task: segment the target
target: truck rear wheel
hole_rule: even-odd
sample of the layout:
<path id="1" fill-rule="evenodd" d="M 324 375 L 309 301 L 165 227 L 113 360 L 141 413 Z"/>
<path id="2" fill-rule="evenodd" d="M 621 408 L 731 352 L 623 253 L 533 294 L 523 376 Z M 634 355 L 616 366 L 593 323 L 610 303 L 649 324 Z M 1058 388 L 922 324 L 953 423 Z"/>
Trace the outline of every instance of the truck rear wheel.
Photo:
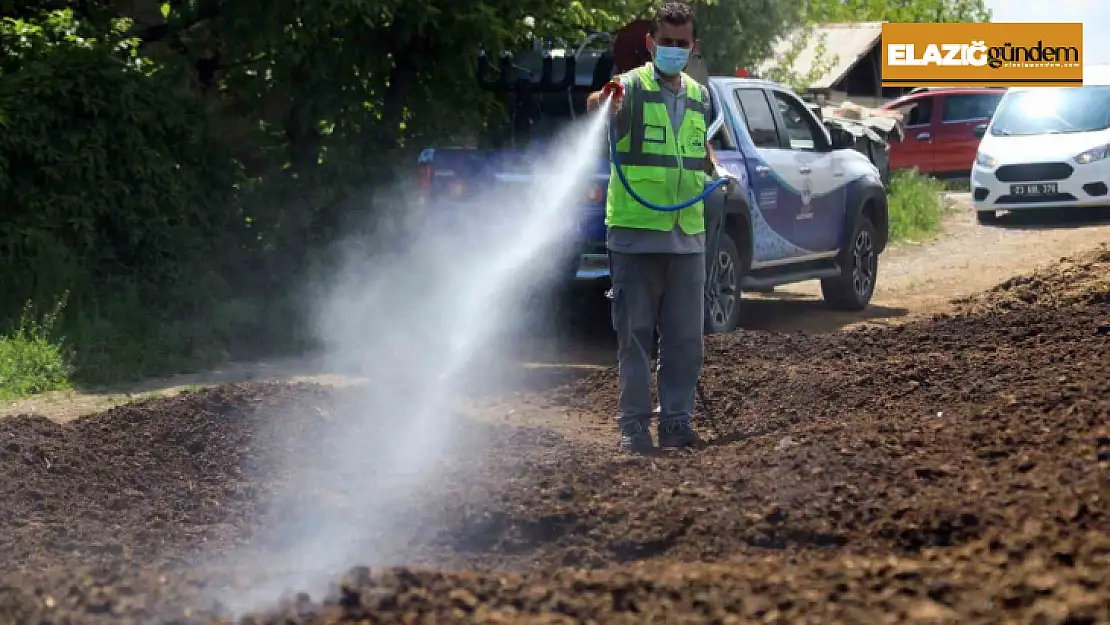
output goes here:
<path id="1" fill-rule="evenodd" d="M 721 232 L 716 248 L 707 260 L 709 264 L 705 293 L 705 333 L 710 334 L 731 332 L 739 326 L 742 294 L 740 288 L 740 281 L 743 267 L 740 253 L 733 239 L 725 232 Z"/>
<path id="2" fill-rule="evenodd" d="M 836 310 L 853 311 L 862 311 L 869 305 L 876 284 L 878 265 L 878 254 L 876 250 L 876 230 L 870 219 L 861 213 L 854 233 L 841 254 L 841 276 L 821 280 L 821 287 L 824 300 L 829 307 Z"/>

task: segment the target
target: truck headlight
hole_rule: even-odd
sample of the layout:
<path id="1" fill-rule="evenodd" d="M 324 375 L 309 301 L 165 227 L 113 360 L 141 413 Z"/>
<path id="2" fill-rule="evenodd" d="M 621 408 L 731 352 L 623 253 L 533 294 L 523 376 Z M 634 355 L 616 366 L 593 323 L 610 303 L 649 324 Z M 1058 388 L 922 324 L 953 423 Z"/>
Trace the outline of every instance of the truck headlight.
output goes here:
<path id="1" fill-rule="evenodd" d="M 981 152 L 977 152 L 975 160 L 976 164 L 988 169 L 994 168 L 997 164 L 997 159 Z"/>
<path id="2" fill-rule="evenodd" d="M 1088 150 L 1075 157 L 1076 162 L 1081 165 L 1105 159 L 1110 155 L 1110 145 L 1106 145 Z"/>

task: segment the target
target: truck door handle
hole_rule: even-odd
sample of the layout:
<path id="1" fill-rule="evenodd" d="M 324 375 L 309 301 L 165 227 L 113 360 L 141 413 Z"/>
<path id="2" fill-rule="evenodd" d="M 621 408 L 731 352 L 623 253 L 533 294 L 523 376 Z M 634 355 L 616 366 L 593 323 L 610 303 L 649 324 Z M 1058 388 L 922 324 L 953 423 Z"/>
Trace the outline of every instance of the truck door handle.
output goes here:
<path id="1" fill-rule="evenodd" d="M 800 166 L 799 168 L 799 172 L 803 174 L 808 174 L 812 172 L 811 168 L 807 166 Z"/>
<path id="2" fill-rule="evenodd" d="M 757 165 L 755 168 L 756 173 L 760 175 L 768 175 L 771 171 L 771 167 L 764 165 Z"/>
<path id="3" fill-rule="evenodd" d="M 919 141 L 927 141 L 931 140 L 931 136 L 929 132 L 924 132 L 917 135 L 916 138 Z"/>

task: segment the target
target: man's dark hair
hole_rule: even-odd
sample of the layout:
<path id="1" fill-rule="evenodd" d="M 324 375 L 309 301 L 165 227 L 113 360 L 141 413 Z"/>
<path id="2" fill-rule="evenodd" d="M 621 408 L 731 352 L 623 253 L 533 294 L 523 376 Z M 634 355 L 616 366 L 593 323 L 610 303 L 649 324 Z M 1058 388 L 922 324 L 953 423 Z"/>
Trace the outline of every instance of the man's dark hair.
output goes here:
<path id="1" fill-rule="evenodd" d="M 670 1 L 666 1 L 656 12 L 651 27 L 651 34 L 653 37 L 657 35 L 661 24 L 664 22 L 676 26 L 682 26 L 688 23 L 692 24 L 695 38 L 697 33 L 697 29 L 692 8 L 686 2 Z"/>

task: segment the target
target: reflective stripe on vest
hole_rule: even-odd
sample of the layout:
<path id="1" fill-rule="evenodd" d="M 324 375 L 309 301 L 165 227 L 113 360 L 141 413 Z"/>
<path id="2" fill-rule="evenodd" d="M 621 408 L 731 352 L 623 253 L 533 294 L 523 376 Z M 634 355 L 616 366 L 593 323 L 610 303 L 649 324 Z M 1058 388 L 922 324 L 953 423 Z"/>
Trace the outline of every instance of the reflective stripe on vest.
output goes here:
<path id="1" fill-rule="evenodd" d="M 670 205 L 686 201 L 703 191 L 705 182 L 704 163 L 707 152 L 706 139 L 706 115 L 707 103 L 703 101 L 700 85 L 684 73 L 682 79 L 686 94 L 686 109 L 677 131 L 672 127 L 669 113 L 652 65 L 648 64 L 629 73 L 629 88 L 624 101 L 629 106 L 627 132 L 619 140 L 616 147 L 621 166 L 634 191 L 649 202 Z M 699 202 L 679 211 L 656 211 L 641 205 L 624 189 L 612 165 L 606 208 L 606 225 L 610 226 L 669 231 L 677 225 L 688 235 L 705 232 L 703 202 Z"/>

